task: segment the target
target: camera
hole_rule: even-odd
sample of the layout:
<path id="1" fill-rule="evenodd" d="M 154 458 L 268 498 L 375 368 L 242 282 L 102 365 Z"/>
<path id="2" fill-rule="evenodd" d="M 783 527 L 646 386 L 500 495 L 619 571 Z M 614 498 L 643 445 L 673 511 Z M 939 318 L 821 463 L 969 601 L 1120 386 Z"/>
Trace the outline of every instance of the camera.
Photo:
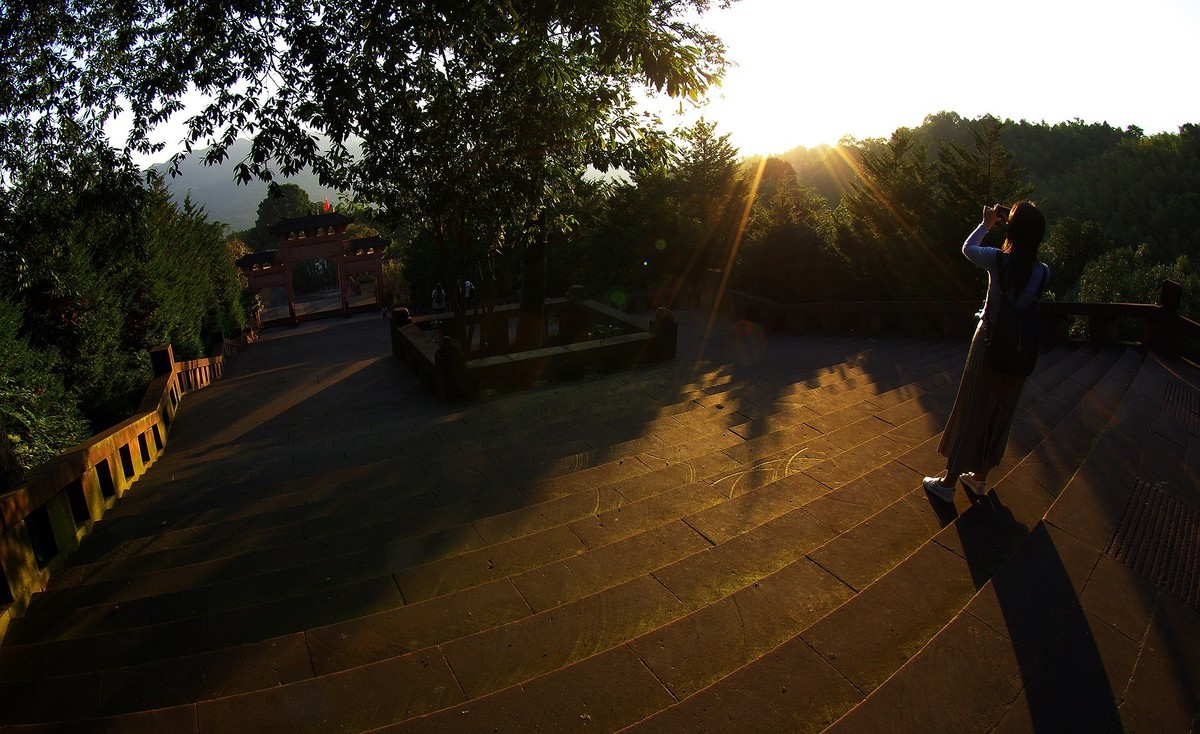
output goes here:
<path id="1" fill-rule="evenodd" d="M 999 221 L 1006 223 L 1011 213 L 1011 207 L 997 204 L 994 208 L 994 211 Z"/>

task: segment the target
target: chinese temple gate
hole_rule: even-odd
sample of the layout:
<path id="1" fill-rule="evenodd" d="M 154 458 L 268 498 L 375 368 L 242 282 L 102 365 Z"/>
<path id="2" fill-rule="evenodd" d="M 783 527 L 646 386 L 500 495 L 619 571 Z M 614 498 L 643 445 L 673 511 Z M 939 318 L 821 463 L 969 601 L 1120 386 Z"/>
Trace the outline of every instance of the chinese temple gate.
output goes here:
<path id="1" fill-rule="evenodd" d="M 348 239 L 347 230 L 354 219 L 336 211 L 310 216 L 284 219 L 269 228 L 279 244 L 277 249 L 244 255 L 236 263 L 246 277 L 251 291 L 256 293 L 263 289 L 280 288 L 286 293 L 288 309 L 287 318 L 268 319 L 267 323 L 295 323 L 333 313 L 348 316 L 354 311 L 380 308 L 379 289 L 382 279 L 382 259 L 388 243 L 383 237 Z M 340 308 L 333 311 L 321 311 L 306 314 L 298 312 L 293 275 L 295 267 L 306 260 L 321 259 L 334 264 L 340 298 Z M 359 289 L 357 276 L 366 274 L 374 276 L 376 296 L 371 302 L 353 301 Z"/>

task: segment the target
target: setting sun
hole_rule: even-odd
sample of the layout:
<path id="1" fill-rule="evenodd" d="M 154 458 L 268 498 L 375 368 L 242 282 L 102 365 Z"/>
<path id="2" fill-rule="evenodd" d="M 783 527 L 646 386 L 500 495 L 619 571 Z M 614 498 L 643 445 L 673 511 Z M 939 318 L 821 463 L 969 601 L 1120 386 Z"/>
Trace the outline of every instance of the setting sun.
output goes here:
<path id="1" fill-rule="evenodd" d="M 1174 132 L 1184 123 L 1200 121 L 1200 99 L 1179 92 L 1200 68 L 1190 45 L 1200 29 L 1200 5 L 1182 0 L 1148 0 L 1132 15 L 1128 6 L 1105 0 L 1084 7 L 1076 3 L 1018 0 L 1004 4 L 1004 18 L 1028 18 L 1018 33 L 1005 33 L 996 5 L 930 0 L 899 4 L 867 0 L 809 3 L 786 0 L 741 0 L 727 9 L 711 11 L 703 23 L 724 40 L 731 67 L 721 88 L 712 90 L 707 106 L 684 116 L 713 119 L 745 155 L 779 153 L 800 145 L 834 144 L 846 134 L 859 138 L 886 136 L 900 126 L 919 126 L 926 115 L 945 110 L 973 118 L 984 114 L 1052 123 L 1077 119 L 1143 128 L 1147 133 Z M 1018 87 L 1005 84 L 1013 76 L 1023 79 Z"/>

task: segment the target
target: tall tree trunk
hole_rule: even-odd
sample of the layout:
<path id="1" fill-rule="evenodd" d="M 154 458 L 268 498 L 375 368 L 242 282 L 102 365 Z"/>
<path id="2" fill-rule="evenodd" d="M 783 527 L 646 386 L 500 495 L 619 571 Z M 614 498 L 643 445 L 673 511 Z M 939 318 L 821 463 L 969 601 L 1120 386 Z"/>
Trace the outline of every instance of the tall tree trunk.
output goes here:
<path id="1" fill-rule="evenodd" d="M 4 419 L 0 415 L 0 492 L 5 492 L 15 489 L 24 478 L 24 474 L 7 434 Z"/>
<path id="2" fill-rule="evenodd" d="M 544 307 L 546 283 L 546 226 L 545 213 L 539 218 L 537 232 L 527 242 L 523 252 L 522 263 L 522 284 L 516 340 L 517 349 L 525 350 L 541 348 L 545 342 L 545 314 Z"/>

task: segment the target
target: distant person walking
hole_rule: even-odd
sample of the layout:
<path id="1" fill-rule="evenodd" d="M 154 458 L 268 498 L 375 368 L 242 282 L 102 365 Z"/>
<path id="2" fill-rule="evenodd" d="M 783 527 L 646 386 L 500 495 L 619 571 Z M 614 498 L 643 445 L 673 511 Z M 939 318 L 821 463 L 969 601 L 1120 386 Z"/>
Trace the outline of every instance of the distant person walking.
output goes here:
<path id="1" fill-rule="evenodd" d="M 970 261 L 988 272 L 988 289 L 980 320 L 972 340 L 954 404 L 937 451 L 948 460 L 942 477 L 926 477 L 923 483 L 926 491 L 941 500 L 952 503 L 956 485 L 959 480 L 975 495 L 982 496 L 988 492 L 987 476 L 1000 462 L 1005 450 L 1018 403 L 1026 380 L 1024 376 L 997 371 L 989 364 L 988 353 L 989 332 L 1004 296 L 1001 284 L 1005 284 L 1008 297 L 1016 308 L 1026 308 L 1039 298 L 1049 277 L 1049 267 L 1038 261 L 1038 248 L 1045 236 L 1046 222 L 1041 212 L 1032 202 L 1022 201 L 1012 207 L 984 206 L 982 221 L 963 243 L 963 253 Z M 1001 249 L 981 245 L 985 235 L 1006 213 L 1007 237 Z"/>
<path id="2" fill-rule="evenodd" d="M 447 308 L 446 294 L 441 283 L 437 283 L 432 292 L 432 310 L 436 313 L 444 312 Z"/>

